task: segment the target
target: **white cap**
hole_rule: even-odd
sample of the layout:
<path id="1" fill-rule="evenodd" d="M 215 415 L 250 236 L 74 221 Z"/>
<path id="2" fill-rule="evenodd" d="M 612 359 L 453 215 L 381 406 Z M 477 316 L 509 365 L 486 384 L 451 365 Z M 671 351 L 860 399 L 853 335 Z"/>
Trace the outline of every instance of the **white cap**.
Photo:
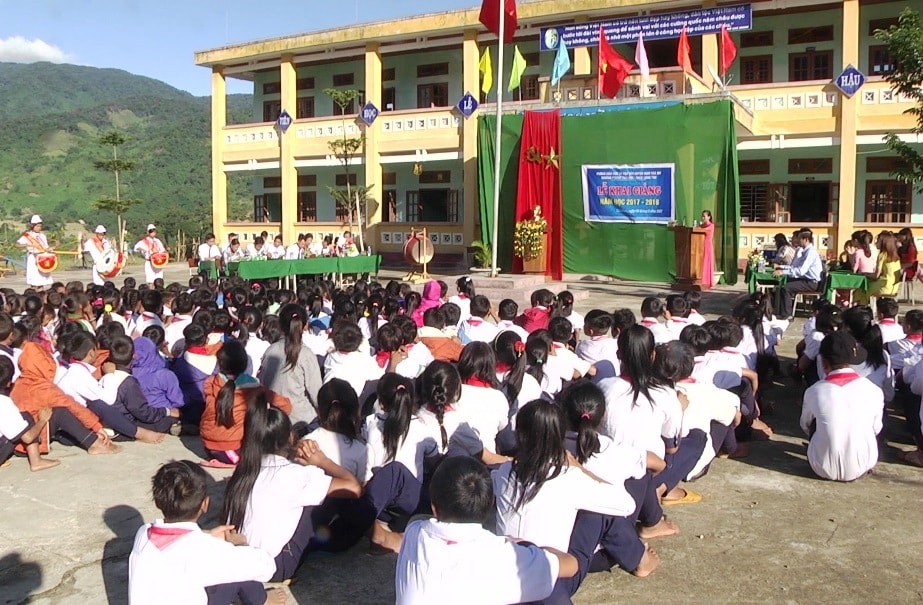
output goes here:
<path id="1" fill-rule="evenodd" d="M 34 225 L 35 224 L 43 223 L 43 222 L 42 218 L 38 215 L 37 214 L 32 216 L 30 220 L 30 224 Z"/>
<path id="2" fill-rule="evenodd" d="M 99 234 L 104 234 L 107 232 L 106 228 L 102 225 L 97 225 L 94 231 L 94 233 Z"/>
<path id="3" fill-rule="evenodd" d="M 149 232 L 153 230 L 156 230 L 156 226 L 153 224 L 148 224 L 147 227 L 146 231 Z"/>

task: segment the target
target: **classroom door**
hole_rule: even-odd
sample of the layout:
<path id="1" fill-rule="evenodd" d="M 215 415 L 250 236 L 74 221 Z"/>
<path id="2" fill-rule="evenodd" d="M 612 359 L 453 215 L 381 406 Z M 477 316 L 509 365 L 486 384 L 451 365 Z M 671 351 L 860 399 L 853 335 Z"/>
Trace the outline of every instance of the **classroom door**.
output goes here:
<path id="1" fill-rule="evenodd" d="M 822 223 L 831 221 L 831 183 L 827 182 L 820 183 L 816 182 L 801 182 L 797 183 L 790 183 L 789 189 L 791 197 L 790 207 L 791 213 L 791 221 L 795 223 Z"/>

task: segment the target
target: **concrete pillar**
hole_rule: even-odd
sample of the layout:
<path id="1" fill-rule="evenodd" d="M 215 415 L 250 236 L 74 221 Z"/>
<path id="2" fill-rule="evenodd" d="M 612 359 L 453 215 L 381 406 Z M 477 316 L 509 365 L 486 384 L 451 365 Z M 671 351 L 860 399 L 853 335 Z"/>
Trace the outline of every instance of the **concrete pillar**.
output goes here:
<path id="1" fill-rule="evenodd" d="M 226 83 L 222 66 L 214 66 L 212 72 L 211 123 L 212 157 L 211 161 L 212 175 L 212 208 L 213 223 L 212 230 L 223 242 L 224 236 L 224 225 L 227 220 L 228 201 L 227 196 L 227 176 L 224 170 L 223 161 L 223 153 L 225 144 L 224 129 L 226 125 Z"/>
<path id="2" fill-rule="evenodd" d="M 702 36 L 702 59 L 701 75 L 705 84 L 711 88 L 715 85 L 715 81 L 707 67 L 709 65 L 714 69 L 715 73 L 720 73 L 719 57 L 718 34 L 708 34 Z M 717 0 L 705 0 L 702 4 L 703 8 L 708 8 L 717 6 Z"/>
<path id="3" fill-rule="evenodd" d="M 590 75 L 594 73 L 594 68 L 592 61 L 591 47 L 577 47 L 573 49 L 574 56 L 573 63 L 574 75 L 578 76 L 583 75 Z M 579 16 L 574 19 L 574 23 L 582 23 L 588 20 L 586 16 Z"/>
<path id="4" fill-rule="evenodd" d="M 462 139 L 463 165 L 463 189 L 462 193 L 463 223 L 463 231 L 466 245 L 479 237 L 479 233 L 475 233 L 475 226 L 479 219 L 478 207 L 479 203 L 477 156 L 477 127 L 478 119 L 475 115 L 468 119 L 463 118 Z M 463 88 L 474 96 L 478 97 L 479 83 L 479 53 L 476 30 L 466 30 L 464 34 L 463 49 Z"/>
<path id="5" fill-rule="evenodd" d="M 378 249 L 376 243 L 380 241 L 377 235 L 378 231 L 376 226 L 381 222 L 382 212 L 382 204 L 387 203 L 383 198 L 382 173 L 379 148 L 380 132 L 380 120 L 376 120 L 371 126 L 365 127 L 365 148 L 364 153 L 365 185 L 371 186 L 369 197 L 376 202 L 368 204 L 364 210 L 366 220 L 365 227 L 372 227 L 366 235 L 365 245 Z M 382 90 L 382 63 L 378 42 L 367 44 L 365 54 L 365 102 L 372 102 L 380 111 L 383 109 L 381 96 Z"/>
<path id="6" fill-rule="evenodd" d="M 839 179 L 839 196 L 836 210 L 836 242 L 829 248 L 835 251 L 841 249 L 852 233 L 855 219 L 855 211 L 857 195 L 857 106 L 859 94 L 850 98 L 840 95 L 838 103 L 839 115 L 837 134 L 840 140 Z M 842 66 L 859 65 L 859 53 L 860 39 L 859 18 L 860 4 L 859 0 L 845 0 L 843 4 Z"/>
<path id="7" fill-rule="evenodd" d="M 297 241 L 297 231 L 295 224 L 297 217 L 297 206 L 298 174 L 294 162 L 294 144 L 295 130 L 292 126 L 287 133 L 278 132 L 280 139 L 281 208 L 281 234 L 285 245 L 289 245 Z M 286 54 L 281 56 L 280 73 L 281 97 L 281 107 L 294 118 L 296 114 L 297 94 L 297 84 L 296 71 L 292 55 Z"/>

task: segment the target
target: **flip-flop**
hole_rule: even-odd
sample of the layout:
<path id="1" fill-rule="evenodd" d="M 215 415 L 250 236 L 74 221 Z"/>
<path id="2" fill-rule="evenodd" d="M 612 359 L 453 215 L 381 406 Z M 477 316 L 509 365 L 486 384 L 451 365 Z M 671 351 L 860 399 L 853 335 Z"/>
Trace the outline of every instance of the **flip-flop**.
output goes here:
<path id="1" fill-rule="evenodd" d="M 682 498 L 669 500 L 665 499 L 661 501 L 662 506 L 697 503 L 701 501 L 702 497 L 700 494 L 684 488 L 686 495 Z"/>
<path id="2" fill-rule="evenodd" d="M 222 462 L 216 459 L 210 459 L 199 462 L 200 466 L 211 468 L 222 469 L 235 469 L 237 465 Z"/>
<path id="3" fill-rule="evenodd" d="M 0 463 L 0 468 L 4 468 L 8 467 L 12 464 L 12 460 L 10 459 L 8 459 L 1 464 Z"/>
<path id="4" fill-rule="evenodd" d="M 910 450 L 912 451 L 900 452 L 898 454 L 898 459 L 911 465 L 919 467 L 923 467 L 923 453 L 918 450 Z"/>

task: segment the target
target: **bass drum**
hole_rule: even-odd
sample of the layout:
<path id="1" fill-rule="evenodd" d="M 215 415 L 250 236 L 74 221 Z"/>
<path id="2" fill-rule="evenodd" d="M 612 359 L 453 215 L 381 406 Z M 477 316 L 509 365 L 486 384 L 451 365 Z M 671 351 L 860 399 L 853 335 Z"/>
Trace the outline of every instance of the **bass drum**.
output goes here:
<path id="1" fill-rule="evenodd" d="M 421 233 L 415 233 L 405 241 L 403 251 L 404 257 L 407 262 L 412 265 L 422 265 L 431 262 L 434 256 L 434 248 L 432 242 Z"/>
<path id="2" fill-rule="evenodd" d="M 40 271 L 47 273 L 53 272 L 58 266 L 58 260 L 56 254 L 52 253 L 40 253 L 36 255 L 36 263 Z"/>
<path id="3" fill-rule="evenodd" d="M 96 265 L 97 272 L 104 278 L 109 279 L 116 277 L 120 274 L 124 267 L 125 263 L 124 255 L 111 249 L 103 254 Z"/>
<path id="4" fill-rule="evenodd" d="M 168 264 L 169 260 L 169 256 L 167 252 L 159 252 L 151 255 L 150 260 L 152 266 L 156 269 L 160 269 L 164 267 Z"/>

